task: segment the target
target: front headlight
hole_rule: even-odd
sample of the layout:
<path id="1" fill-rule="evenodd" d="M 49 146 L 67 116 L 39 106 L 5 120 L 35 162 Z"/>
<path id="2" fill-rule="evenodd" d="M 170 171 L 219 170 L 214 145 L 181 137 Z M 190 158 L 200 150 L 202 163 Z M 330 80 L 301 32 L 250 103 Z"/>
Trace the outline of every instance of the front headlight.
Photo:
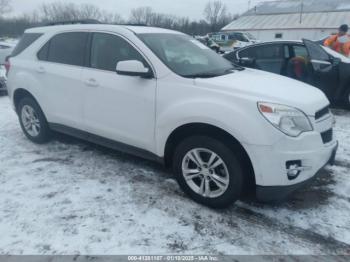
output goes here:
<path id="1" fill-rule="evenodd" d="M 260 112 L 271 124 L 282 132 L 289 136 L 298 137 L 301 133 L 306 132 L 313 131 L 313 128 L 306 114 L 299 110 L 295 108 L 287 106 L 277 104 L 258 102 L 258 108 Z"/>

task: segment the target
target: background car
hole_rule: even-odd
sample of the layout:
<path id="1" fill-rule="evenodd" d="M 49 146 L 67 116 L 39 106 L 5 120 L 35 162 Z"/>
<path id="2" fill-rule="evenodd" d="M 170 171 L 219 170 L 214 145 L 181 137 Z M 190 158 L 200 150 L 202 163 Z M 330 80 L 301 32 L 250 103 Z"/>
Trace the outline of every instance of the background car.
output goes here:
<path id="1" fill-rule="evenodd" d="M 322 90 L 327 96 L 330 101 L 335 105 L 344 105 L 350 110 L 350 59 L 330 49 L 309 40 L 301 41 L 279 41 L 262 43 L 249 46 L 224 55 L 225 58 L 234 63 L 243 66 L 257 69 L 293 78 L 312 85 Z"/>
<path id="2" fill-rule="evenodd" d="M 0 41 L 0 65 L 3 65 L 5 62 L 6 57 L 10 55 L 12 52 L 15 46 L 15 44 L 10 42 L 6 42 Z"/>
<path id="3" fill-rule="evenodd" d="M 214 41 L 220 46 L 222 51 L 225 52 L 230 52 L 236 49 L 251 45 L 256 43 L 259 42 L 255 37 L 248 33 L 236 32 L 217 32 L 219 33 L 214 33 L 208 34 L 210 39 Z"/>

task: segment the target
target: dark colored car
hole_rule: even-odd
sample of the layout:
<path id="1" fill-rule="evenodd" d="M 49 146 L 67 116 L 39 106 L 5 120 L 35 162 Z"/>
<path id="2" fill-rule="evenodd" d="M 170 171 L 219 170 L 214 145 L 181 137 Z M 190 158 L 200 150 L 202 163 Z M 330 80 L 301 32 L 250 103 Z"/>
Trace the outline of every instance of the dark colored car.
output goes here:
<path id="1" fill-rule="evenodd" d="M 350 110 L 350 59 L 328 48 L 323 47 L 315 42 L 307 40 L 301 41 L 283 41 L 269 42 L 257 44 L 237 50 L 223 56 L 230 61 L 241 66 L 253 68 L 278 74 L 299 80 L 314 86 L 322 90 L 327 96 L 333 105 L 342 105 Z"/>

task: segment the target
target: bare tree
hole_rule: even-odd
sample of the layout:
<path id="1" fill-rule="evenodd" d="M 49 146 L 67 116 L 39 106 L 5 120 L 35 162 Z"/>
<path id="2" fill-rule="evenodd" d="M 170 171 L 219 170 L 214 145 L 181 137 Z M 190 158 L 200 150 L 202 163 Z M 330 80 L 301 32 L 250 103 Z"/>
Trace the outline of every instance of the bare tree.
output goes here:
<path id="1" fill-rule="evenodd" d="M 222 24 L 223 20 L 226 20 L 229 15 L 227 12 L 227 7 L 223 2 L 219 0 L 214 0 L 216 1 L 209 1 L 206 5 L 205 9 L 204 10 L 204 16 L 207 21 L 212 27 L 213 29 L 216 28 Z"/>
<path id="2" fill-rule="evenodd" d="M 151 7 L 140 7 L 131 10 L 130 19 L 129 19 L 131 23 L 142 24 L 150 24 L 151 21 L 154 16 L 154 13 Z"/>
<path id="3" fill-rule="evenodd" d="M 57 21 L 70 20 L 79 19 L 78 9 L 76 5 L 72 3 L 53 2 L 53 3 L 42 4 L 40 8 L 39 9 L 40 15 L 44 21 Z"/>
<path id="4" fill-rule="evenodd" d="M 78 14 L 79 19 L 94 19 L 99 20 L 101 19 L 103 15 L 102 12 L 99 7 L 96 6 L 91 4 L 83 4 L 78 7 L 79 11 L 75 12 Z"/>
<path id="5" fill-rule="evenodd" d="M 113 13 L 103 10 L 101 10 L 100 18 L 98 20 L 103 23 L 118 24 L 122 24 L 126 23 L 122 16 L 117 13 Z"/>
<path id="6" fill-rule="evenodd" d="M 123 19 L 119 14 L 107 12 L 108 11 L 102 10 L 97 6 L 90 4 L 84 4 L 78 5 L 74 3 L 54 2 L 53 3 L 49 3 L 41 5 L 39 9 L 39 17 L 41 17 L 43 21 L 56 21 L 75 20 L 92 19 L 99 20 L 105 23 L 120 23 Z"/>
<path id="7" fill-rule="evenodd" d="M 0 0 L 0 16 L 1 16 L 9 12 L 11 12 L 12 9 L 11 4 L 11 0 Z"/>
<path id="8" fill-rule="evenodd" d="M 215 28 L 220 28 L 232 21 L 234 17 L 221 6 L 220 11 L 216 11 L 215 5 L 210 6 L 206 11 L 210 16 L 206 16 L 207 20 L 203 19 L 199 21 L 192 20 L 187 17 L 176 16 L 162 13 L 157 13 L 149 7 L 142 7 L 131 10 L 129 21 L 125 21 L 119 14 L 104 10 L 94 5 L 84 4 L 77 4 L 73 2 L 58 2 L 48 3 L 42 5 L 33 13 L 11 18 L 0 18 L 0 35 L 17 37 L 22 34 L 25 29 L 39 25 L 43 23 L 48 22 L 67 20 L 88 19 L 97 19 L 104 23 L 118 24 L 131 23 L 147 24 L 153 26 L 177 30 L 192 35 L 205 35 L 213 30 L 213 25 L 207 21 L 213 21 Z M 216 17 L 216 19 L 208 19 L 208 17 Z M 0 0 L 1 4 L 4 0 Z"/>

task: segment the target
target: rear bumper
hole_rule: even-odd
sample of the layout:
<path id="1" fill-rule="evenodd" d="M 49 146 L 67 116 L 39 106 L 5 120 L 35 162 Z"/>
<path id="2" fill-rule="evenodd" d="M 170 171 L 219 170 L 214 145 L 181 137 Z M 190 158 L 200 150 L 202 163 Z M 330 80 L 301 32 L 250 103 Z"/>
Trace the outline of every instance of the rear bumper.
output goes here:
<path id="1" fill-rule="evenodd" d="M 318 171 L 315 175 L 309 178 L 308 179 L 296 184 L 284 186 L 261 186 L 257 185 L 256 188 L 256 198 L 260 201 L 265 202 L 269 202 L 280 201 L 285 199 L 290 195 L 297 190 L 305 187 L 311 183 L 317 176 Z M 338 142 L 336 142 L 336 143 L 333 147 L 330 157 L 326 163 L 321 169 L 324 168 L 327 164 L 333 165 L 335 160 L 336 155 L 338 148 Z"/>

